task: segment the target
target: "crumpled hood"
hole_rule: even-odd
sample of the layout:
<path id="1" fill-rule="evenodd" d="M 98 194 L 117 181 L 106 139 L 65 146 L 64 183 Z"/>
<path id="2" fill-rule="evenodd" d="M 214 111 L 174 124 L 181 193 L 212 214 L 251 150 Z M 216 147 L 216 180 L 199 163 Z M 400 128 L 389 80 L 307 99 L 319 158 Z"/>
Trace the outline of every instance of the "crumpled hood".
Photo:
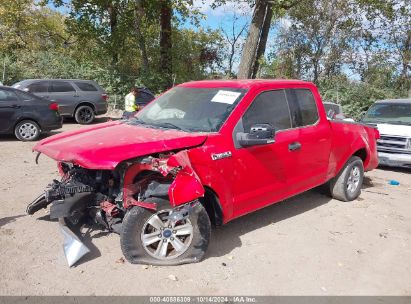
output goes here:
<path id="1" fill-rule="evenodd" d="M 130 125 L 121 121 L 115 121 L 82 128 L 74 131 L 69 131 L 56 135 L 52 136 L 41 141 L 33 148 L 33 151 L 38 151 L 58 161 L 62 161 L 71 162 L 89 169 L 113 169 L 121 162 L 125 160 L 154 153 L 194 147 L 203 144 L 207 137 L 206 133 L 188 133 L 176 130 L 153 129 L 137 125 Z"/>

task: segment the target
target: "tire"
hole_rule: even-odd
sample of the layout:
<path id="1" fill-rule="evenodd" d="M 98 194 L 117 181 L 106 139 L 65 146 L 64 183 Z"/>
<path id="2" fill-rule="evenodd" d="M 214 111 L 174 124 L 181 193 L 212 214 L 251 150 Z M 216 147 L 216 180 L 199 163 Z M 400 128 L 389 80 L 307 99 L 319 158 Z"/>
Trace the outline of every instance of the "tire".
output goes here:
<path id="1" fill-rule="evenodd" d="M 176 223 L 171 224 L 176 226 L 170 229 L 161 227 L 165 230 L 155 229 L 148 221 L 158 226 L 158 222 L 153 220 L 157 216 L 160 220 L 163 216 L 163 225 L 165 220 L 164 217 L 172 208 L 168 200 L 159 198 L 151 198 L 149 201 L 157 203 L 157 212 L 150 211 L 144 208 L 135 206 L 129 209 L 124 217 L 121 238 L 121 246 L 123 254 L 128 261 L 133 264 L 168 265 L 177 265 L 202 261 L 208 247 L 211 227 L 210 220 L 206 211 L 203 206 L 199 202 L 194 205 L 187 219 Z M 151 235 L 149 241 L 153 240 L 153 244 L 143 245 L 143 236 Z M 160 258 L 161 252 L 160 248 L 165 248 L 165 256 Z M 175 243 L 179 248 L 183 243 L 184 247 L 179 252 L 174 245 Z M 191 226 L 191 232 L 186 232 L 187 228 Z M 178 230 L 183 235 L 177 236 Z"/>
<path id="2" fill-rule="evenodd" d="M 35 122 L 31 120 L 23 120 L 16 125 L 14 131 L 16 138 L 20 140 L 21 141 L 34 141 L 38 139 L 41 133 L 41 130 L 39 125 Z"/>
<path id="3" fill-rule="evenodd" d="M 360 194 L 363 181 L 364 173 L 363 163 L 361 159 L 356 156 L 352 156 L 348 161 L 344 167 L 337 176 L 333 178 L 330 182 L 330 192 L 332 197 L 339 200 L 344 201 L 352 201 L 356 199 Z"/>
<path id="4" fill-rule="evenodd" d="M 89 124 L 93 122 L 95 115 L 94 111 L 92 107 L 87 105 L 82 105 L 77 108 L 75 112 L 74 117 L 77 123 L 82 124 Z"/>

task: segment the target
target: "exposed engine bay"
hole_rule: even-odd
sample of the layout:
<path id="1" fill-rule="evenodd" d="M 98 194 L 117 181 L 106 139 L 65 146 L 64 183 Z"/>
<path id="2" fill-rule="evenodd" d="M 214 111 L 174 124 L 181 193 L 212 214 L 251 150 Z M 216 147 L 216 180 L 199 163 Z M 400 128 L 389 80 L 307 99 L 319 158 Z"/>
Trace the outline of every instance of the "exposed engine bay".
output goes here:
<path id="1" fill-rule="evenodd" d="M 183 220 L 189 215 L 191 204 L 204 194 L 204 189 L 197 175 L 192 168 L 186 151 L 181 151 L 177 153 L 160 154 L 141 158 L 119 164 L 114 170 L 96 170 L 86 169 L 68 162 L 58 162 L 58 169 L 62 180 L 54 180 L 50 183 L 42 194 L 27 207 L 27 213 L 32 214 L 50 205 L 50 218 L 59 220 L 65 239 L 64 247 L 67 260 L 70 266 L 74 265 L 81 257 L 89 251 L 71 229 L 84 224 L 97 225 L 103 229 L 121 234 L 123 218 L 130 207 L 137 206 L 154 211 L 158 208 L 155 202 L 150 201 L 150 198 L 164 198 L 170 201 L 173 211 L 167 216 L 175 222 Z"/>

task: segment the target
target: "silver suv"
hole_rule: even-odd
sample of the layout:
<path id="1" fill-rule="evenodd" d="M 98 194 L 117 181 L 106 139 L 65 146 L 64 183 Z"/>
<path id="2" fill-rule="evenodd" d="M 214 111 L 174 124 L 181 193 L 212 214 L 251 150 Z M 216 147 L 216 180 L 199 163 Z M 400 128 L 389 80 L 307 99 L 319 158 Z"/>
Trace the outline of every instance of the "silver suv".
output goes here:
<path id="1" fill-rule="evenodd" d="M 107 111 L 107 104 L 108 96 L 101 86 L 99 86 L 96 82 L 88 80 L 60 79 L 30 79 L 28 80 L 24 80 L 13 85 L 12 87 L 35 94 L 36 95 L 58 103 L 60 115 L 66 117 L 74 117 L 79 124 L 90 124 L 94 119 L 95 115 L 105 114 Z"/>

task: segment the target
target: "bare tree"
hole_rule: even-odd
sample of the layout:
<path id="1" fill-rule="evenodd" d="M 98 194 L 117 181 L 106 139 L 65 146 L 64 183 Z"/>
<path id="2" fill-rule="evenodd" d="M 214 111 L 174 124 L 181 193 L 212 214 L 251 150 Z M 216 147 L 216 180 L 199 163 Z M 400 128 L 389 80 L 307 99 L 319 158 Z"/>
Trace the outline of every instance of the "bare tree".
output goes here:
<path id="1" fill-rule="evenodd" d="M 248 35 L 244 45 L 238 74 L 238 78 L 248 78 L 253 77 L 254 72 L 254 68 L 257 62 L 265 52 L 267 39 L 269 32 L 273 14 L 272 12 L 268 12 L 268 10 L 273 10 L 277 11 L 281 10 L 285 11 L 295 6 L 301 2 L 300 0 L 287 1 L 281 0 L 256 0 L 251 24 L 250 25 Z"/>
<path id="2" fill-rule="evenodd" d="M 233 65 L 235 58 L 239 45 L 240 39 L 248 25 L 249 24 L 245 23 L 240 27 L 238 27 L 238 22 L 241 18 L 235 11 L 232 17 L 232 21 L 230 31 L 227 30 L 226 27 L 220 26 L 220 29 L 224 36 L 226 41 L 229 45 L 228 60 L 228 65 L 227 74 L 231 77 L 233 74 Z"/>
<path id="3" fill-rule="evenodd" d="M 263 26 L 266 13 L 267 4 L 267 0 L 256 0 L 255 6 L 251 23 L 249 29 L 247 38 L 243 48 L 239 69 L 237 77 L 240 79 L 246 79 L 251 77 L 255 61 L 258 44 L 260 39 L 261 29 Z"/>

